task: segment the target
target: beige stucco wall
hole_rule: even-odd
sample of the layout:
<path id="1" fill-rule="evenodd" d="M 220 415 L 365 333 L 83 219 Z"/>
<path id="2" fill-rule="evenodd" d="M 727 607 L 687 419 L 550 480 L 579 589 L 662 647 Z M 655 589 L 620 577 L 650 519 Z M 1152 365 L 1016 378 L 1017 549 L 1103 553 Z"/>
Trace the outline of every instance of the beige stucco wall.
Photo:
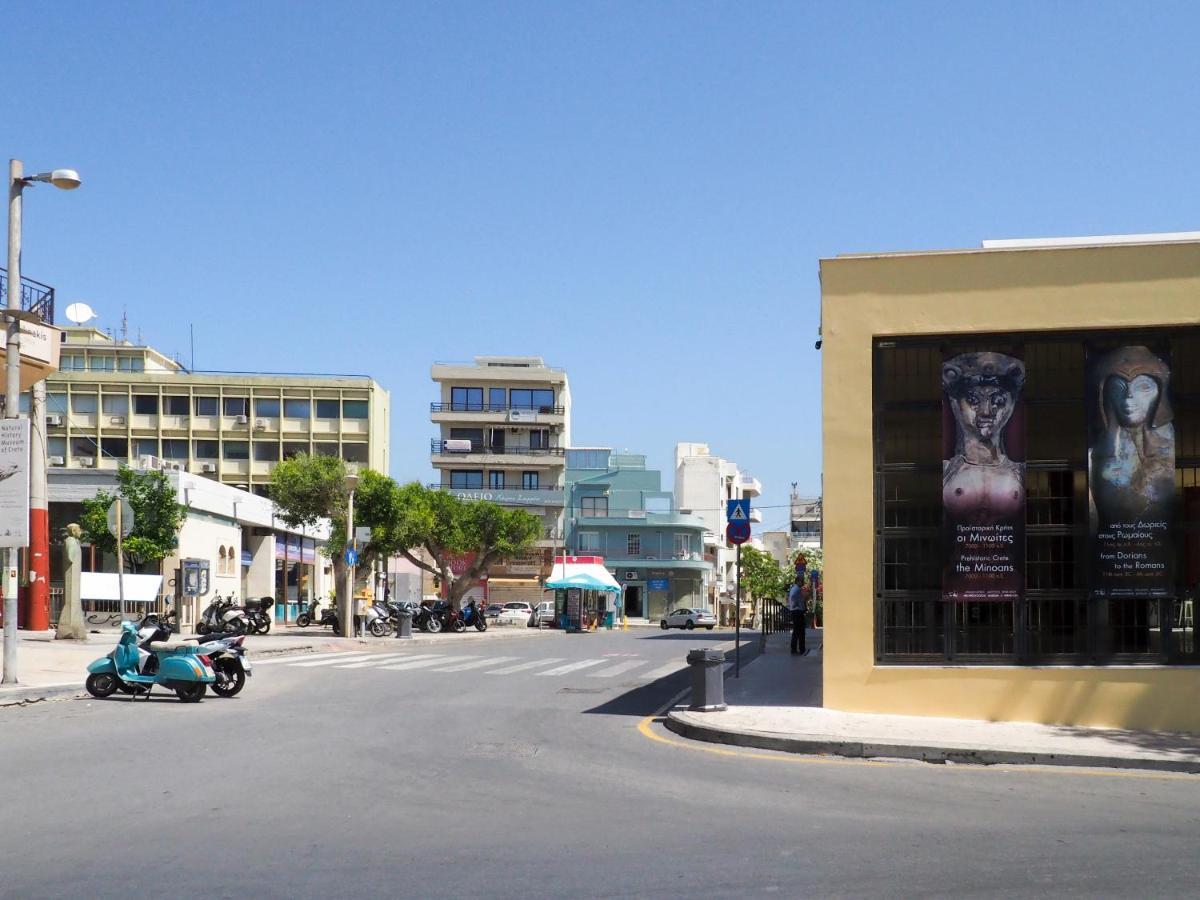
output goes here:
<path id="1" fill-rule="evenodd" d="M 825 527 L 824 700 L 829 708 L 922 715 L 1200 731 L 1200 667 L 891 667 L 874 665 L 873 576 L 872 339 L 877 336 L 1155 326 L 1200 323 L 1200 242 L 1059 249 L 1001 250 L 838 258 L 822 261 L 823 411 Z"/>

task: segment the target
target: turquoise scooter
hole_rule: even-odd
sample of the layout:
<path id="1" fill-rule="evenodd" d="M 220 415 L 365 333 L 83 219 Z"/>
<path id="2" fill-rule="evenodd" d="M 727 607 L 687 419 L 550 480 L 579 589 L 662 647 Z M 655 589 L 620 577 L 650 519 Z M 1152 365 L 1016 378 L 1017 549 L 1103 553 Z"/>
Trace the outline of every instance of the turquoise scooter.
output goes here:
<path id="1" fill-rule="evenodd" d="M 139 631 L 134 623 L 125 620 L 121 626 L 120 640 L 112 652 L 88 665 L 89 675 L 84 686 L 91 695 L 98 698 L 108 697 L 118 690 L 123 690 L 135 696 L 143 692 L 148 696 L 154 685 L 161 685 L 173 690 L 182 702 L 199 702 L 205 694 L 207 685 L 215 682 L 216 678 L 208 657 L 201 655 L 197 641 L 170 640 L 149 642 L 147 650 L 139 647 Z"/>

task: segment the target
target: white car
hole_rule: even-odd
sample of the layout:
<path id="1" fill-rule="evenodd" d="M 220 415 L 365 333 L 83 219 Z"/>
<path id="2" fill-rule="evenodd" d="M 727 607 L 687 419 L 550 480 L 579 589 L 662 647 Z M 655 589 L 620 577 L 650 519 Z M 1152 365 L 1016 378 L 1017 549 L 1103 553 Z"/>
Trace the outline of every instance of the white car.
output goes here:
<path id="1" fill-rule="evenodd" d="M 672 612 L 665 618 L 660 621 L 660 627 L 664 630 L 671 628 L 678 628 L 690 630 L 696 627 L 703 627 L 711 631 L 718 622 L 715 616 L 709 609 L 679 608 Z"/>
<path id="2" fill-rule="evenodd" d="M 512 601 L 504 604 L 496 619 L 499 624 L 528 624 L 533 608 L 530 603 L 521 601 Z"/>

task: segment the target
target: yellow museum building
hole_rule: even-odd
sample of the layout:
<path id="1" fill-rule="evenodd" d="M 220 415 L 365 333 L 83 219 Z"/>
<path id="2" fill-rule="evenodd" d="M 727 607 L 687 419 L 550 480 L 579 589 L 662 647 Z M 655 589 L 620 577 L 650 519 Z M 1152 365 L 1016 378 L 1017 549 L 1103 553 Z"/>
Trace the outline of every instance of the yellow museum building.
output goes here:
<path id="1" fill-rule="evenodd" d="M 821 261 L 824 448 L 824 703 L 839 710 L 1200 732 L 1200 648 L 1194 629 L 1194 606 L 1200 582 L 1200 233 L 1182 234 L 987 242 L 978 250 L 844 255 Z"/>

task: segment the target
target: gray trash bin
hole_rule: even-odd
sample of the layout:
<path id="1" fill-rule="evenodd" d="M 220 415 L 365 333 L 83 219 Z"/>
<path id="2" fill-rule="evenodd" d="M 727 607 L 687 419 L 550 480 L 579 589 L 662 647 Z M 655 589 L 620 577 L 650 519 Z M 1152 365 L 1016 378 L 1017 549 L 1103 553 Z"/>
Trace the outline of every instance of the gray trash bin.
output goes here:
<path id="1" fill-rule="evenodd" d="M 402 609 L 399 614 L 398 625 L 395 634 L 396 639 L 412 639 L 412 626 L 413 614 L 411 609 Z"/>
<path id="2" fill-rule="evenodd" d="M 721 650 L 695 649 L 688 652 L 687 659 L 691 673 L 691 702 L 688 708 L 692 711 L 718 711 L 726 709 L 723 690 L 724 682 L 724 654 Z"/>

